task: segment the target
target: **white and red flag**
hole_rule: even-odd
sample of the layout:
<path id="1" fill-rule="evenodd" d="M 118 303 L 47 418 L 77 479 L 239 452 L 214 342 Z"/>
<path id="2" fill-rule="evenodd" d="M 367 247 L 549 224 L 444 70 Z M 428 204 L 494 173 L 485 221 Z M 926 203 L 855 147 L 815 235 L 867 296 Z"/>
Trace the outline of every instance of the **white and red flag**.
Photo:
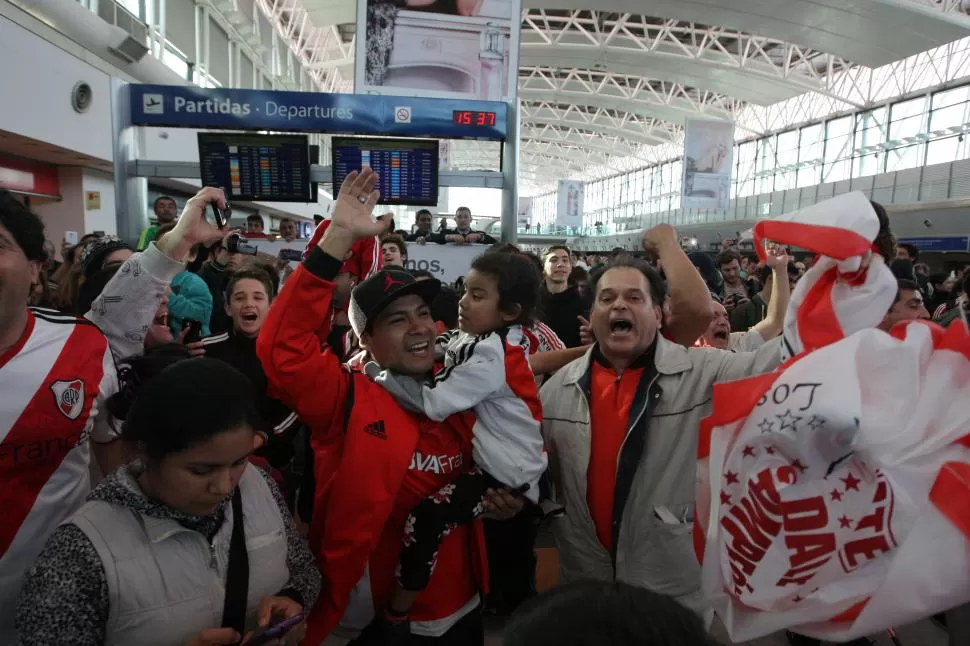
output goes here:
<path id="1" fill-rule="evenodd" d="M 792 358 L 774 373 L 715 385 L 712 414 L 703 422 L 699 440 L 695 547 L 703 566 L 704 587 L 734 642 L 746 641 L 786 628 L 831 641 L 844 641 L 917 620 L 970 600 L 970 396 L 970 335 L 962 321 L 946 330 L 927 322 L 912 322 L 887 333 L 874 329 L 894 301 L 896 281 L 879 257 L 869 252 L 879 224 L 864 195 L 850 194 L 755 228 L 755 238 L 791 244 L 823 255 L 795 290 L 783 333 Z"/>

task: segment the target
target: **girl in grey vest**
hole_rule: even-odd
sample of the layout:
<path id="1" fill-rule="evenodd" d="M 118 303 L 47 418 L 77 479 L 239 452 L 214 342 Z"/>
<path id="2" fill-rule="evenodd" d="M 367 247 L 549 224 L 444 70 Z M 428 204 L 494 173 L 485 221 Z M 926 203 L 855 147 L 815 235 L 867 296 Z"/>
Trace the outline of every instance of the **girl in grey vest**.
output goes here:
<path id="1" fill-rule="evenodd" d="M 134 451 L 135 460 L 109 476 L 92 492 L 86 504 L 53 532 L 28 574 L 17 605 L 17 630 L 24 646 L 92 646 L 96 645 L 195 646 L 236 643 L 244 634 L 279 618 L 294 616 L 315 603 L 321 578 L 305 540 L 299 535 L 277 487 L 270 478 L 247 461 L 261 441 L 254 397 L 248 379 L 228 364 L 210 358 L 184 359 L 184 354 L 167 348 L 133 360 L 121 371 L 122 391 L 108 402 L 110 411 L 124 421 L 122 434 Z M 241 584 L 230 588 L 239 602 L 226 604 L 226 579 L 231 569 L 240 581 L 240 561 L 248 567 L 247 595 L 240 595 Z M 243 533 L 237 533 L 232 568 L 229 560 L 237 508 L 241 509 Z M 302 631 L 300 626 L 287 637 L 295 645 Z M 223 616 L 236 615 L 236 623 Z"/>

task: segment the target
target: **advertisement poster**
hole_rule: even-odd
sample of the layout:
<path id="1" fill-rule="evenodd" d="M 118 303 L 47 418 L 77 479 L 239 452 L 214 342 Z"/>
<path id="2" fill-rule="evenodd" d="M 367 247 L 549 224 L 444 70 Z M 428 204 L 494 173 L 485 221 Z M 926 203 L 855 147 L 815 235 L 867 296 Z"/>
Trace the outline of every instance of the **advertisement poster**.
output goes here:
<path id="1" fill-rule="evenodd" d="M 582 181 L 570 180 L 560 180 L 558 185 L 557 200 L 556 223 L 557 227 L 570 227 L 577 228 L 581 226 L 583 217 L 585 186 Z"/>
<path id="2" fill-rule="evenodd" d="M 681 209 L 708 209 L 727 210 L 729 206 L 731 177 L 733 166 L 734 123 L 727 121 L 691 119 L 686 121 Z"/>
<path id="3" fill-rule="evenodd" d="M 500 101 L 511 101 L 516 97 L 522 0 L 359 0 L 358 5 L 355 63 L 355 93 Z"/>

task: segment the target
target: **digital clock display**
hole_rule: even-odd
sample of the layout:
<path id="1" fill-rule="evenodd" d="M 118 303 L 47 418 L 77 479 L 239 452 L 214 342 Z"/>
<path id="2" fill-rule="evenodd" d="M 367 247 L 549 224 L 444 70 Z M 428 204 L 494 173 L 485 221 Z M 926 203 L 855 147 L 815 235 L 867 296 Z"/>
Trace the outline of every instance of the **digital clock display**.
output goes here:
<path id="1" fill-rule="evenodd" d="M 453 112 L 453 123 L 457 125 L 468 126 L 480 126 L 484 127 L 496 125 L 496 112 L 477 111 L 457 110 Z"/>

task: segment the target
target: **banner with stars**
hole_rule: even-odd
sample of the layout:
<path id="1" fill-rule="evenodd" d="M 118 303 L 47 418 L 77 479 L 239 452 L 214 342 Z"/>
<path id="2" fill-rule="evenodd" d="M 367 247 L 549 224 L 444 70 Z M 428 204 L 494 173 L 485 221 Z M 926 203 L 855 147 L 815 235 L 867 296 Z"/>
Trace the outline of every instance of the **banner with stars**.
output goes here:
<path id="1" fill-rule="evenodd" d="M 787 628 L 826 640 L 841 642 L 911 622 L 970 600 L 965 574 L 970 570 L 970 431 L 970 335 L 961 321 L 946 330 L 925 322 L 913 322 L 887 333 L 870 328 L 806 355 L 774 373 L 714 386 L 713 414 L 703 423 L 699 440 L 695 547 L 703 564 L 704 588 L 735 643 L 750 640 Z"/>

